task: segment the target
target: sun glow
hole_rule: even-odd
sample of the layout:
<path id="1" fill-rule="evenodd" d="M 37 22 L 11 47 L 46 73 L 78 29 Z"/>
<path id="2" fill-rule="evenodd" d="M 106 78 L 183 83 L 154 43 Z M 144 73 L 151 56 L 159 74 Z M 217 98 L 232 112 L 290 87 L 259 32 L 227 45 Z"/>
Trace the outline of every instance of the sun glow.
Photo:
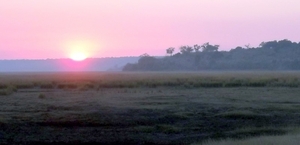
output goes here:
<path id="1" fill-rule="evenodd" d="M 70 41 L 67 43 L 66 50 L 67 55 L 68 53 L 69 58 L 75 61 L 82 61 L 89 57 L 93 57 L 92 56 L 95 51 L 96 47 L 95 43 L 94 45 L 91 41 L 80 41 L 76 40 L 78 41 Z"/>
<path id="2" fill-rule="evenodd" d="M 81 52 L 75 52 L 71 54 L 70 58 L 75 61 L 82 61 L 86 59 L 87 57 L 87 55 Z"/>

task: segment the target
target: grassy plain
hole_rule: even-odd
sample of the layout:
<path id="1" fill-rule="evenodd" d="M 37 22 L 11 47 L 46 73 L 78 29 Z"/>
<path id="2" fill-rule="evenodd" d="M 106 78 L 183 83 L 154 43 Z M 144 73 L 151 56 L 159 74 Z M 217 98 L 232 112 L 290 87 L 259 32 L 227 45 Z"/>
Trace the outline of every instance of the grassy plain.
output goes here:
<path id="1" fill-rule="evenodd" d="M 192 72 L 160 73 L 156 72 L 146 73 L 113 73 L 89 72 L 83 73 L 68 72 L 64 73 L 0 73 L 0 144 L 91 144 L 95 143 L 108 144 L 173 144 L 212 143 L 206 140 L 216 140 L 229 138 L 238 139 L 243 139 L 255 136 L 270 135 L 283 135 L 291 132 L 300 125 L 300 115 L 298 111 L 300 107 L 300 72 Z"/>
<path id="2" fill-rule="evenodd" d="M 209 145 L 299 145 L 300 143 L 300 139 L 299 141 L 300 135 L 298 134 L 286 134 L 288 135 L 275 136 L 277 135 L 269 136 L 264 136 L 256 137 L 240 140 L 229 139 L 225 140 L 217 141 L 207 141 L 202 144 Z M 198 144 L 194 144 L 192 145 L 196 145 Z"/>

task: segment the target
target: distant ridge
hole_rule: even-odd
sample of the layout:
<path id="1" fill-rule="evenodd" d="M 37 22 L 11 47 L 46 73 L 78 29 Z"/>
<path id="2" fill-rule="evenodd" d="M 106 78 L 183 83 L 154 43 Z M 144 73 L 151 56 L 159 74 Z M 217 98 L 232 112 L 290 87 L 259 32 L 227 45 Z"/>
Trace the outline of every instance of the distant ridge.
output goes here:
<path id="1" fill-rule="evenodd" d="M 4 60 L 0 60 L 0 72 L 50 72 L 71 71 L 121 71 L 124 65 L 128 63 L 136 63 L 140 57 L 136 57 L 132 56 L 134 57 L 115 57 L 93 58 L 87 58 L 86 60 L 77 62 L 67 58 L 53 59 L 32 59 L 34 60 L 26 59 Z"/>

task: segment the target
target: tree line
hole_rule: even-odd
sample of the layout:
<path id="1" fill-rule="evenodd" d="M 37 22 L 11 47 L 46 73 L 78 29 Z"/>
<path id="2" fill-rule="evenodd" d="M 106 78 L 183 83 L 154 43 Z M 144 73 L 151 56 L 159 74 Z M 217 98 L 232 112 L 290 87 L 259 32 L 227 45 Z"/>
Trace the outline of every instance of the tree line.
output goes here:
<path id="1" fill-rule="evenodd" d="M 250 45 L 246 45 L 243 47 L 239 46 L 229 51 L 219 51 L 219 45 L 213 45 L 208 42 L 201 45 L 196 44 L 192 46 L 186 45 L 178 47 L 178 53 L 175 53 L 175 48 L 173 47 L 167 48 L 166 51 L 167 57 L 159 58 L 145 54 L 141 56 L 137 63 L 129 63 L 124 66 L 123 71 L 191 71 L 214 70 L 300 70 L 300 42 L 293 42 L 289 40 L 285 39 L 284 40 L 263 42 L 257 47 L 250 47 Z"/>

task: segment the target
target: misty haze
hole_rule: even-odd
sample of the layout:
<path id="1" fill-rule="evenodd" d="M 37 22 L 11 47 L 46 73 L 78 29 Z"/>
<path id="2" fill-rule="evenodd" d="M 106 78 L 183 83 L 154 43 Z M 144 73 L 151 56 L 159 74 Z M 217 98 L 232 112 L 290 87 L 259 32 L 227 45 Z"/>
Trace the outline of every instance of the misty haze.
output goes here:
<path id="1" fill-rule="evenodd" d="M 298 145 L 300 136 L 300 97 L 300 36 L 300 15 L 299 2 L 294 0 L 245 0 L 241 1 L 233 0 L 193 0 L 179 1 L 169 0 L 157 1 L 126 0 L 122 1 L 112 0 L 108 1 L 96 0 L 76 1 L 72 0 L 30 1 L 11 0 L 0 2 L 0 145 L 38 144 L 71 145 L 87 145 L 96 144 L 113 145 L 117 144 L 142 145 L 233 145 Z"/>

